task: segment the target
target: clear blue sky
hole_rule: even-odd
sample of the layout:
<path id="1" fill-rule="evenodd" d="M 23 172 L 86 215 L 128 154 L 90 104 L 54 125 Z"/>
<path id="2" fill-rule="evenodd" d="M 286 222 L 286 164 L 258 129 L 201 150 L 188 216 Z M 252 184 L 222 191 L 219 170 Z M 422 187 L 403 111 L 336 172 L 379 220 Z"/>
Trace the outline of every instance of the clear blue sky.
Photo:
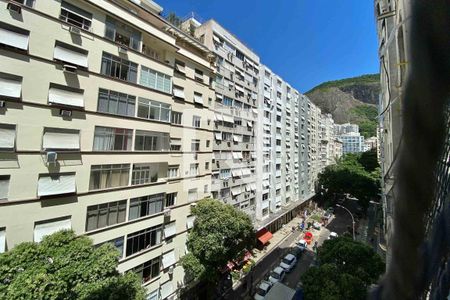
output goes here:
<path id="1" fill-rule="evenodd" d="M 213 18 L 234 34 L 260 56 L 262 62 L 298 90 L 304 92 L 325 81 L 345 78 L 370 73 L 378 73 L 377 43 L 372 0 L 282 0 L 276 1 L 260 0 L 154 0 L 163 7 L 166 14 L 172 11 L 181 17 L 185 17 L 192 11 L 199 15 L 204 21 Z"/>

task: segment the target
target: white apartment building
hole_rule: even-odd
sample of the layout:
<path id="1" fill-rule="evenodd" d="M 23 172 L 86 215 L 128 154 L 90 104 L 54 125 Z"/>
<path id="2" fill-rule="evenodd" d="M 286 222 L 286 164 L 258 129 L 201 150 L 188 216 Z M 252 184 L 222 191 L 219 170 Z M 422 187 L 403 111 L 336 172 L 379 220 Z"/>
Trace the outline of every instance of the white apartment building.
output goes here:
<path id="1" fill-rule="evenodd" d="M 360 153 L 365 151 L 365 147 L 364 136 L 362 136 L 358 133 L 356 133 L 352 132 L 352 133 L 345 134 L 343 135 L 339 135 L 339 139 L 342 141 L 343 147 L 343 154 L 352 153 Z"/>
<path id="2" fill-rule="evenodd" d="M 255 129 L 257 117 L 257 104 L 259 65 L 259 57 L 233 35 L 214 20 L 210 20 L 202 24 L 193 19 L 188 19 L 191 26 L 195 31 L 195 36 L 205 44 L 216 56 L 216 75 L 214 84 L 215 92 L 214 100 L 210 107 L 214 110 L 214 128 L 212 178 L 212 194 L 214 198 L 219 199 L 244 211 L 255 221 L 257 180 L 255 165 L 256 156 L 255 147 Z"/>
<path id="3" fill-rule="evenodd" d="M 97 244 L 112 242 L 120 251 L 119 272 L 137 272 L 149 294 L 149 299 L 175 298 L 179 284 L 184 284 L 184 272 L 177 262 L 184 255 L 187 232 L 194 222 L 189 209 L 197 200 L 210 195 L 213 144 L 214 114 L 209 108 L 216 96 L 211 83 L 215 73 L 210 64 L 210 51 L 199 42 L 169 24 L 158 15 L 161 9 L 151 1 L 99 0 L 80 0 L 10 1 L 0 0 L 0 99 L 0 230 L 0 251 L 9 250 L 19 243 L 27 241 L 39 242 L 43 237 L 60 229 L 73 229 L 77 234 L 89 236 Z"/>
<path id="4" fill-rule="evenodd" d="M 344 123 L 346 124 L 335 124 L 335 128 L 334 128 L 336 136 L 337 135 L 341 135 L 349 133 L 358 133 L 359 131 L 359 126 L 356 124 L 348 123 Z"/>

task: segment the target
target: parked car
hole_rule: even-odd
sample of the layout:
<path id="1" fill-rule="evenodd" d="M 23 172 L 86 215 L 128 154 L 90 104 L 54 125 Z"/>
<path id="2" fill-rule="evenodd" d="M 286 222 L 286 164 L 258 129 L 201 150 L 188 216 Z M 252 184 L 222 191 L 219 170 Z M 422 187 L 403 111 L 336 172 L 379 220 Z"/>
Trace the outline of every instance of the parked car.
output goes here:
<path id="1" fill-rule="evenodd" d="M 334 239 L 338 237 L 338 234 L 335 232 L 331 232 L 329 236 L 328 237 L 329 240 Z"/>
<path id="2" fill-rule="evenodd" d="M 312 240 L 313 240 L 313 236 L 311 232 L 306 232 L 304 235 L 303 239 L 305 240 L 307 244 L 311 244 Z"/>
<path id="3" fill-rule="evenodd" d="M 297 247 L 303 251 L 307 249 L 307 247 L 308 243 L 303 239 L 302 239 L 297 243 Z"/>
<path id="4" fill-rule="evenodd" d="M 264 300 L 266 295 L 269 291 L 272 286 L 272 283 L 264 280 L 261 282 L 256 289 L 257 290 L 254 296 L 254 299 L 257 300 Z"/>
<path id="5" fill-rule="evenodd" d="M 274 283 L 278 282 L 282 282 L 285 276 L 285 272 L 283 268 L 279 266 L 272 270 L 269 277 L 269 282 Z"/>
<path id="6" fill-rule="evenodd" d="M 317 230 L 320 230 L 321 226 L 322 225 L 318 222 L 314 222 L 313 224 L 313 228 Z"/>
<path id="7" fill-rule="evenodd" d="M 297 262 L 297 260 L 295 256 L 291 254 L 287 254 L 282 260 L 280 264 L 280 268 L 281 266 L 286 272 L 290 272 L 295 266 Z"/>
<path id="8" fill-rule="evenodd" d="M 297 243 L 296 246 L 291 249 L 289 253 L 295 256 L 297 259 L 301 257 L 301 255 L 304 250 L 304 248 L 300 248 L 300 247 Z"/>

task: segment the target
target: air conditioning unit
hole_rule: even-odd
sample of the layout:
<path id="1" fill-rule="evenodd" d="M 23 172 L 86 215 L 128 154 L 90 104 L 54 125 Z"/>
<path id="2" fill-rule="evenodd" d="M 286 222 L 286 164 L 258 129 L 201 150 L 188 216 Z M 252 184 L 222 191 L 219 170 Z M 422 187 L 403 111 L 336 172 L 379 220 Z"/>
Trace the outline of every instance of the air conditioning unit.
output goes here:
<path id="1" fill-rule="evenodd" d="M 6 106 L 6 102 L 2 100 L 0 100 L 0 108 L 2 108 Z"/>
<path id="2" fill-rule="evenodd" d="M 11 11 L 13 11 L 19 14 L 21 14 L 21 5 L 18 3 L 14 1 L 9 1 L 7 5 L 7 9 Z"/>
<path id="3" fill-rule="evenodd" d="M 55 152 L 47 152 L 46 155 L 46 160 L 47 164 L 55 164 L 57 161 L 57 153 Z"/>
<path id="4" fill-rule="evenodd" d="M 168 275 L 171 276 L 172 276 L 174 271 L 174 267 L 172 266 L 171 265 L 168 269 Z"/>
<path id="5" fill-rule="evenodd" d="M 128 49 L 129 48 L 124 45 L 119 45 L 118 48 L 119 53 L 126 54 L 128 50 Z"/>
<path id="6" fill-rule="evenodd" d="M 80 28 L 75 26 L 70 26 L 69 32 L 70 31 L 72 33 L 76 34 L 80 34 L 81 32 Z"/>
<path id="7" fill-rule="evenodd" d="M 164 217 L 170 217 L 171 215 L 171 209 L 165 209 L 164 212 Z"/>
<path id="8" fill-rule="evenodd" d="M 63 71 L 69 73 L 76 73 L 77 69 L 77 67 L 72 65 L 68 65 L 66 64 L 64 65 L 63 66 Z"/>
<path id="9" fill-rule="evenodd" d="M 61 109 L 59 115 L 60 113 L 60 116 L 66 117 L 70 117 L 72 116 L 72 112 L 71 110 Z"/>

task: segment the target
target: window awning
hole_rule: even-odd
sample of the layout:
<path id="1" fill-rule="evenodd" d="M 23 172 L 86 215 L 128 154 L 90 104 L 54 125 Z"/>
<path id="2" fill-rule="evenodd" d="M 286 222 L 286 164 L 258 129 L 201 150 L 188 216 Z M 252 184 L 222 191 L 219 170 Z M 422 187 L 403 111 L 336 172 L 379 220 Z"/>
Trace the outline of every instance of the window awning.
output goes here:
<path id="1" fill-rule="evenodd" d="M 242 159 L 243 157 L 241 152 L 232 152 L 232 155 L 233 159 Z"/>
<path id="2" fill-rule="evenodd" d="M 233 141 L 236 142 L 242 142 L 242 136 L 237 135 L 233 135 Z"/>
<path id="3" fill-rule="evenodd" d="M 173 96 L 178 98 L 185 99 L 184 89 L 180 88 L 174 86 L 173 89 Z"/>
<path id="4" fill-rule="evenodd" d="M 235 84 L 235 89 L 243 93 L 245 92 L 244 88 L 240 87 L 242 86 L 236 85 Z"/>
<path id="5" fill-rule="evenodd" d="M 243 168 L 245 169 L 242 169 L 242 175 L 245 176 L 251 175 L 251 170 L 247 168 Z"/>
<path id="6" fill-rule="evenodd" d="M 68 219 L 58 220 L 59 221 L 48 222 L 40 224 L 36 224 L 34 230 L 34 242 L 41 242 L 44 236 L 50 235 L 58 231 L 66 229 L 66 230 L 70 230 L 71 228 L 71 220 L 69 217 Z"/>
<path id="7" fill-rule="evenodd" d="M 222 140 L 222 133 L 220 132 L 215 132 L 215 139 L 218 140 Z"/>
<path id="8" fill-rule="evenodd" d="M 254 108 L 252 110 L 254 114 L 257 114 L 258 112 L 258 110 Z"/>
<path id="9" fill-rule="evenodd" d="M 221 43 L 219 38 L 217 36 L 213 35 L 213 41 L 219 44 Z"/>
<path id="10" fill-rule="evenodd" d="M 57 174 L 53 175 L 47 174 L 40 176 L 38 182 L 38 197 L 45 196 L 62 194 L 75 193 L 76 191 L 76 187 L 75 176 L 74 172 L 69 174 Z"/>
<path id="11" fill-rule="evenodd" d="M 256 190 L 256 183 L 251 183 L 251 190 Z"/>
<path id="12" fill-rule="evenodd" d="M 175 264 L 176 263 L 175 252 L 173 249 L 172 251 L 165 253 L 162 258 L 162 265 L 163 269 L 165 269 Z"/>
<path id="13" fill-rule="evenodd" d="M 203 99 L 202 95 L 194 94 L 194 102 L 199 104 L 203 104 Z"/>
<path id="14" fill-rule="evenodd" d="M 3 44 L 20 49 L 25 50 L 29 49 L 28 48 L 29 38 L 29 34 L 24 31 L 25 32 L 21 33 L 15 31 L 0 27 L 0 43 Z"/>
<path id="15" fill-rule="evenodd" d="M 191 215 L 193 216 L 189 216 L 187 217 L 187 221 L 186 225 L 187 229 L 189 229 L 193 227 L 195 219 L 195 216 Z"/>
<path id="16" fill-rule="evenodd" d="M 43 149 L 66 149 L 70 150 L 75 149 L 80 149 L 80 140 L 79 131 L 66 131 L 49 129 L 44 132 L 43 139 Z"/>
<path id="17" fill-rule="evenodd" d="M 181 139 L 171 138 L 170 140 L 170 144 L 173 145 L 177 145 L 181 146 L 182 144 Z"/>
<path id="18" fill-rule="evenodd" d="M 234 123 L 234 118 L 232 116 L 224 115 L 223 116 L 223 121 L 230 123 Z"/>
<path id="19" fill-rule="evenodd" d="M 251 121 L 247 121 L 247 126 L 249 127 L 253 127 L 253 123 Z"/>
<path id="20" fill-rule="evenodd" d="M 236 187 L 231 188 L 231 194 L 234 196 L 238 195 L 242 193 L 241 187 L 240 186 L 236 186 Z"/>
<path id="21" fill-rule="evenodd" d="M 185 66 L 181 64 L 176 62 L 175 65 L 175 69 L 179 72 L 184 74 L 185 72 Z"/>
<path id="22" fill-rule="evenodd" d="M 265 228 L 263 228 L 257 233 L 257 237 L 258 241 L 262 243 L 262 245 L 263 245 L 267 244 L 269 240 L 273 237 L 272 233 Z"/>
<path id="23" fill-rule="evenodd" d="M 232 170 L 231 173 L 233 177 L 238 177 L 242 176 L 242 171 L 238 169 L 234 170 Z"/>
<path id="24" fill-rule="evenodd" d="M 223 116 L 220 114 L 219 113 L 215 113 L 215 120 L 218 121 L 223 121 Z"/>
<path id="25" fill-rule="evenodd" d="M 15 126 L 13 125 L 0 125 L 0 149 L 14 149 L 15 145 Z"/>
<path id="26" fill-rule="evenodd" d="M 221 94 L 216 94 L 216 98 L 221 99 L 223 99 L 223 95 Z"/>
<path id="27" fill-rule="evenodd" d="M 49 103 L 54 104 L 58 104 L 77 107 L 84 107 L 84 100 L 83 93 L 76 92 L 67 90 L 60 88 L 55 87 L 51 87 L 49 90 L 49 94 L 48 99 Z"/>
<path id="28" fill-rule="evenodd" d="M 174 289 L 172 281 L 168 281 L 166 282 L 160 286 L 160 291 L 161 299 L 163 300 L 170 296 L 174 291 Z"/>
<path id="29" fill-rule="evenodd" d="M 266 180 L 262 182 L 263 187 L 269 187 L 270 185 L 269 181 L 267 180 Z"/>
<path id="30" fill-rule="evenodd" d="M 252 158 L 256 158 L 257 156 L 256 152 L 252 152 L 251 155 Z"/>
<path id="31" fill-rule="evenodd" d="M 170 224 L 165 225 L 164 230 L 164 234 L 165 238 L 171 237 L 172 236 L 176 234 L 176 223 L 174 222 L 172 223 L 168 223 Z"/>
<path id="32" fill-rule="evenodd" d="M 0 77 L 0 96 L 15 98 L 20 98 L 21 96 L 21 92 L 22 82 L 18 80 L 4 78 Z"/>
<path id="33" fill-rule="evenodd" d="M 54 59 L 55 59 L 73 64 L 79 66 L 87 68 L 88 66 L 88 58 L 87 53 L 83 53 L 69 49 L 61 45 L 56 45 L 54 49 Z"/>

